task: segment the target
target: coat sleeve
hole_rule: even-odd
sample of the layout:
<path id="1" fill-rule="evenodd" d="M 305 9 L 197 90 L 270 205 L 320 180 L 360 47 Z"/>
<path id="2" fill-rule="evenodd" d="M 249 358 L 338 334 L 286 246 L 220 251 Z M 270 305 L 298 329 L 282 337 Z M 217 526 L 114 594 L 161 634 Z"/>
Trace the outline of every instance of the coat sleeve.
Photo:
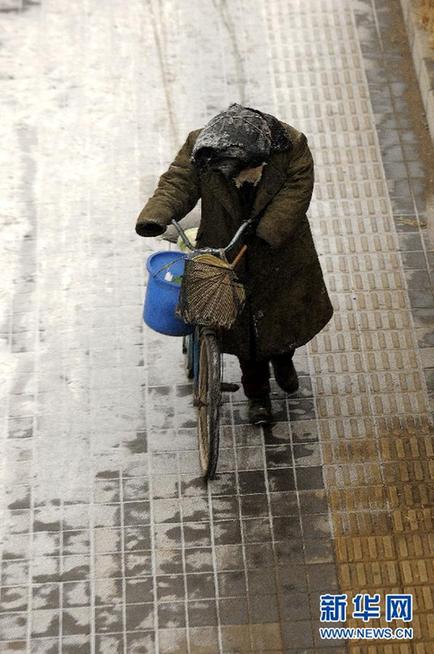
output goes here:
<path id="1" fill-rule="evenodd" d="M 305 215 L 310 204 L 314 183 L 314 167 L 313 158 L 305 135 L 301 133 L 294 146 L 286 176 L 286 180 L 281 188 L 269 204 L 256 229 L 256 234 L 265 241 L 273 248 L 279 248 L 291 235 L 297 227 L 300 221 Z"/>
<path id="2" fill-rule="evenodd" d="M 161 233 L 174 217 L 177 220 L 182 218 L 193 209 L 200 197 L 200 186 L 198 172 L 190 159 L 197 130 L 189 133 L 186 141 L 179 151 L 166 172 L 161 175 L 156 190 L 140 212 L 136 222 L 136 232 L 141 235 L 151 235 L 147 230 L 147 223 L 156 224 L 156 227 L 161 226 Z"/>

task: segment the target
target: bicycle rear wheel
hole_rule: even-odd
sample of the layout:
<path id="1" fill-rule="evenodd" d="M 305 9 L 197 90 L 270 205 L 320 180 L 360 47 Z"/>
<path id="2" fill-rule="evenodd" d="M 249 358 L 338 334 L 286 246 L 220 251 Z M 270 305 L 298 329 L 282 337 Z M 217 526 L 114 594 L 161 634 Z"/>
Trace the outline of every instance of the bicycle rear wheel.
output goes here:
<path id="1" fill-rule="evenodd" d="M 219 450 L 219 411 L 221 399 L 220 385 L 221 381 L 221 357 L 218 342 L 214 333 L 205 330 L 200 334 L 199 355 L 199 366 L 196 392 L 197 420 L 197 430 L 200 462 L 205 479 L 214 479 L 216 470 Z"/>

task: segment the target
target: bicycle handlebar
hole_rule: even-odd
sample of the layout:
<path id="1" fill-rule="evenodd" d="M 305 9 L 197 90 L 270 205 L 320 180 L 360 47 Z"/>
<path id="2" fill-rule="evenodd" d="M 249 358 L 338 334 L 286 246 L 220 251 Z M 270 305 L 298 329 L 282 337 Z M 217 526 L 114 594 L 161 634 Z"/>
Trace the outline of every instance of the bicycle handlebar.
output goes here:
<path id="1" fill-rule="evenodd" d="M 172 219 L 171 223 L 173 224 L 180 237 L 185 245 L 188 249 L 193 250 L 195 249 L 191 242 L 188 238 L 186 234 L 183 229 L 175 219 Z"/>
<path id="2" fill-rule="evenodd" d="M 222 251 L 225 253 L 229 251 L 240 239 L 245 230 L 255 221 L 251 218 L 243 222 L 238 229 L 229 244 L 224 248 L 212 248 L 208 247 L 204 248 L 200 248 L 201 251 L 212 253 L 221 253 Z M 192 251 L 198 250 L 198 248 L 194 247 L 179 224 L 174 218 L 171 222 L 173 224 L 183 242 L 188 249 Z"/>

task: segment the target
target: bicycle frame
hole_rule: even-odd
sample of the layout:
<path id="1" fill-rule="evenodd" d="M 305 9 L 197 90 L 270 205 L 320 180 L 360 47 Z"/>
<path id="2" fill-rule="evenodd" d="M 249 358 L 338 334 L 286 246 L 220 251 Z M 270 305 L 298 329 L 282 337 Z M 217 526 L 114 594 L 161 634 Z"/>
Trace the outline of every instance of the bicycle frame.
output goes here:
<path id="1" fill-rule="evenodd" d="M 206 327 L 200 327 L 196 326 L 193 334 L 187 336 L 185 341 L 187 356 L 187 360 L 191 360 L 191 368 L 189 378 L 193 378 L 193 400 L 198 413 L 198 430 L 199 450 L 202 469 L 206 480 L 214 478 L 218 459 L 219 445 L 219 411 L 222 391 L 236 391 L 240 387 L 236 384 L 223 384 L 222 379 L 222 359 L 216 330 Z M 249 219 L 242 223 L 228 245 L 224 248 L 214 248 L 210 247 L 200 248 L 195 247 L 174 218 L 172 222 L 184 244 L 194 254 L 209 253 L 225 260 L 227 252 L 239 242 L 244 232 L 255 220 Z M 235 266 L 237 261 L 241 257 L 247 246 L 243 245 L 231 265 Z M 203 400 L 203 384 L 209 384 L 206 388 L 206 396 Z M 205 357 L 206 366 L 201 365 L 202 353 Z M 204 450 L 204 433 L 206 434 L 207 450 Z"/>

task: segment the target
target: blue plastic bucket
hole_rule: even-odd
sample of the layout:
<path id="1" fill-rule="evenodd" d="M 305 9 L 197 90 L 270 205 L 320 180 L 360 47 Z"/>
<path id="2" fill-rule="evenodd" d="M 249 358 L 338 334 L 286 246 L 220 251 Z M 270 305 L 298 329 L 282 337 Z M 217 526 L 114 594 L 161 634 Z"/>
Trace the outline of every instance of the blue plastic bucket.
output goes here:
<path id="1" fill-rule="evenodd" d="M 181 336 L 192 333 L 194 327 L 186 323 L 175 315 L 175 310 L 178 302 L 180 291 L 180 280 L 164 279 L 171 276 L 179 278 L 183 275 L 186 256 L 183 252 L 169 251 L 161 251 L 153 254 L 148 258 L 146 266 L 149 274 L 143 312 L 144 322 L 153 330 L 166 335 Z"/>

